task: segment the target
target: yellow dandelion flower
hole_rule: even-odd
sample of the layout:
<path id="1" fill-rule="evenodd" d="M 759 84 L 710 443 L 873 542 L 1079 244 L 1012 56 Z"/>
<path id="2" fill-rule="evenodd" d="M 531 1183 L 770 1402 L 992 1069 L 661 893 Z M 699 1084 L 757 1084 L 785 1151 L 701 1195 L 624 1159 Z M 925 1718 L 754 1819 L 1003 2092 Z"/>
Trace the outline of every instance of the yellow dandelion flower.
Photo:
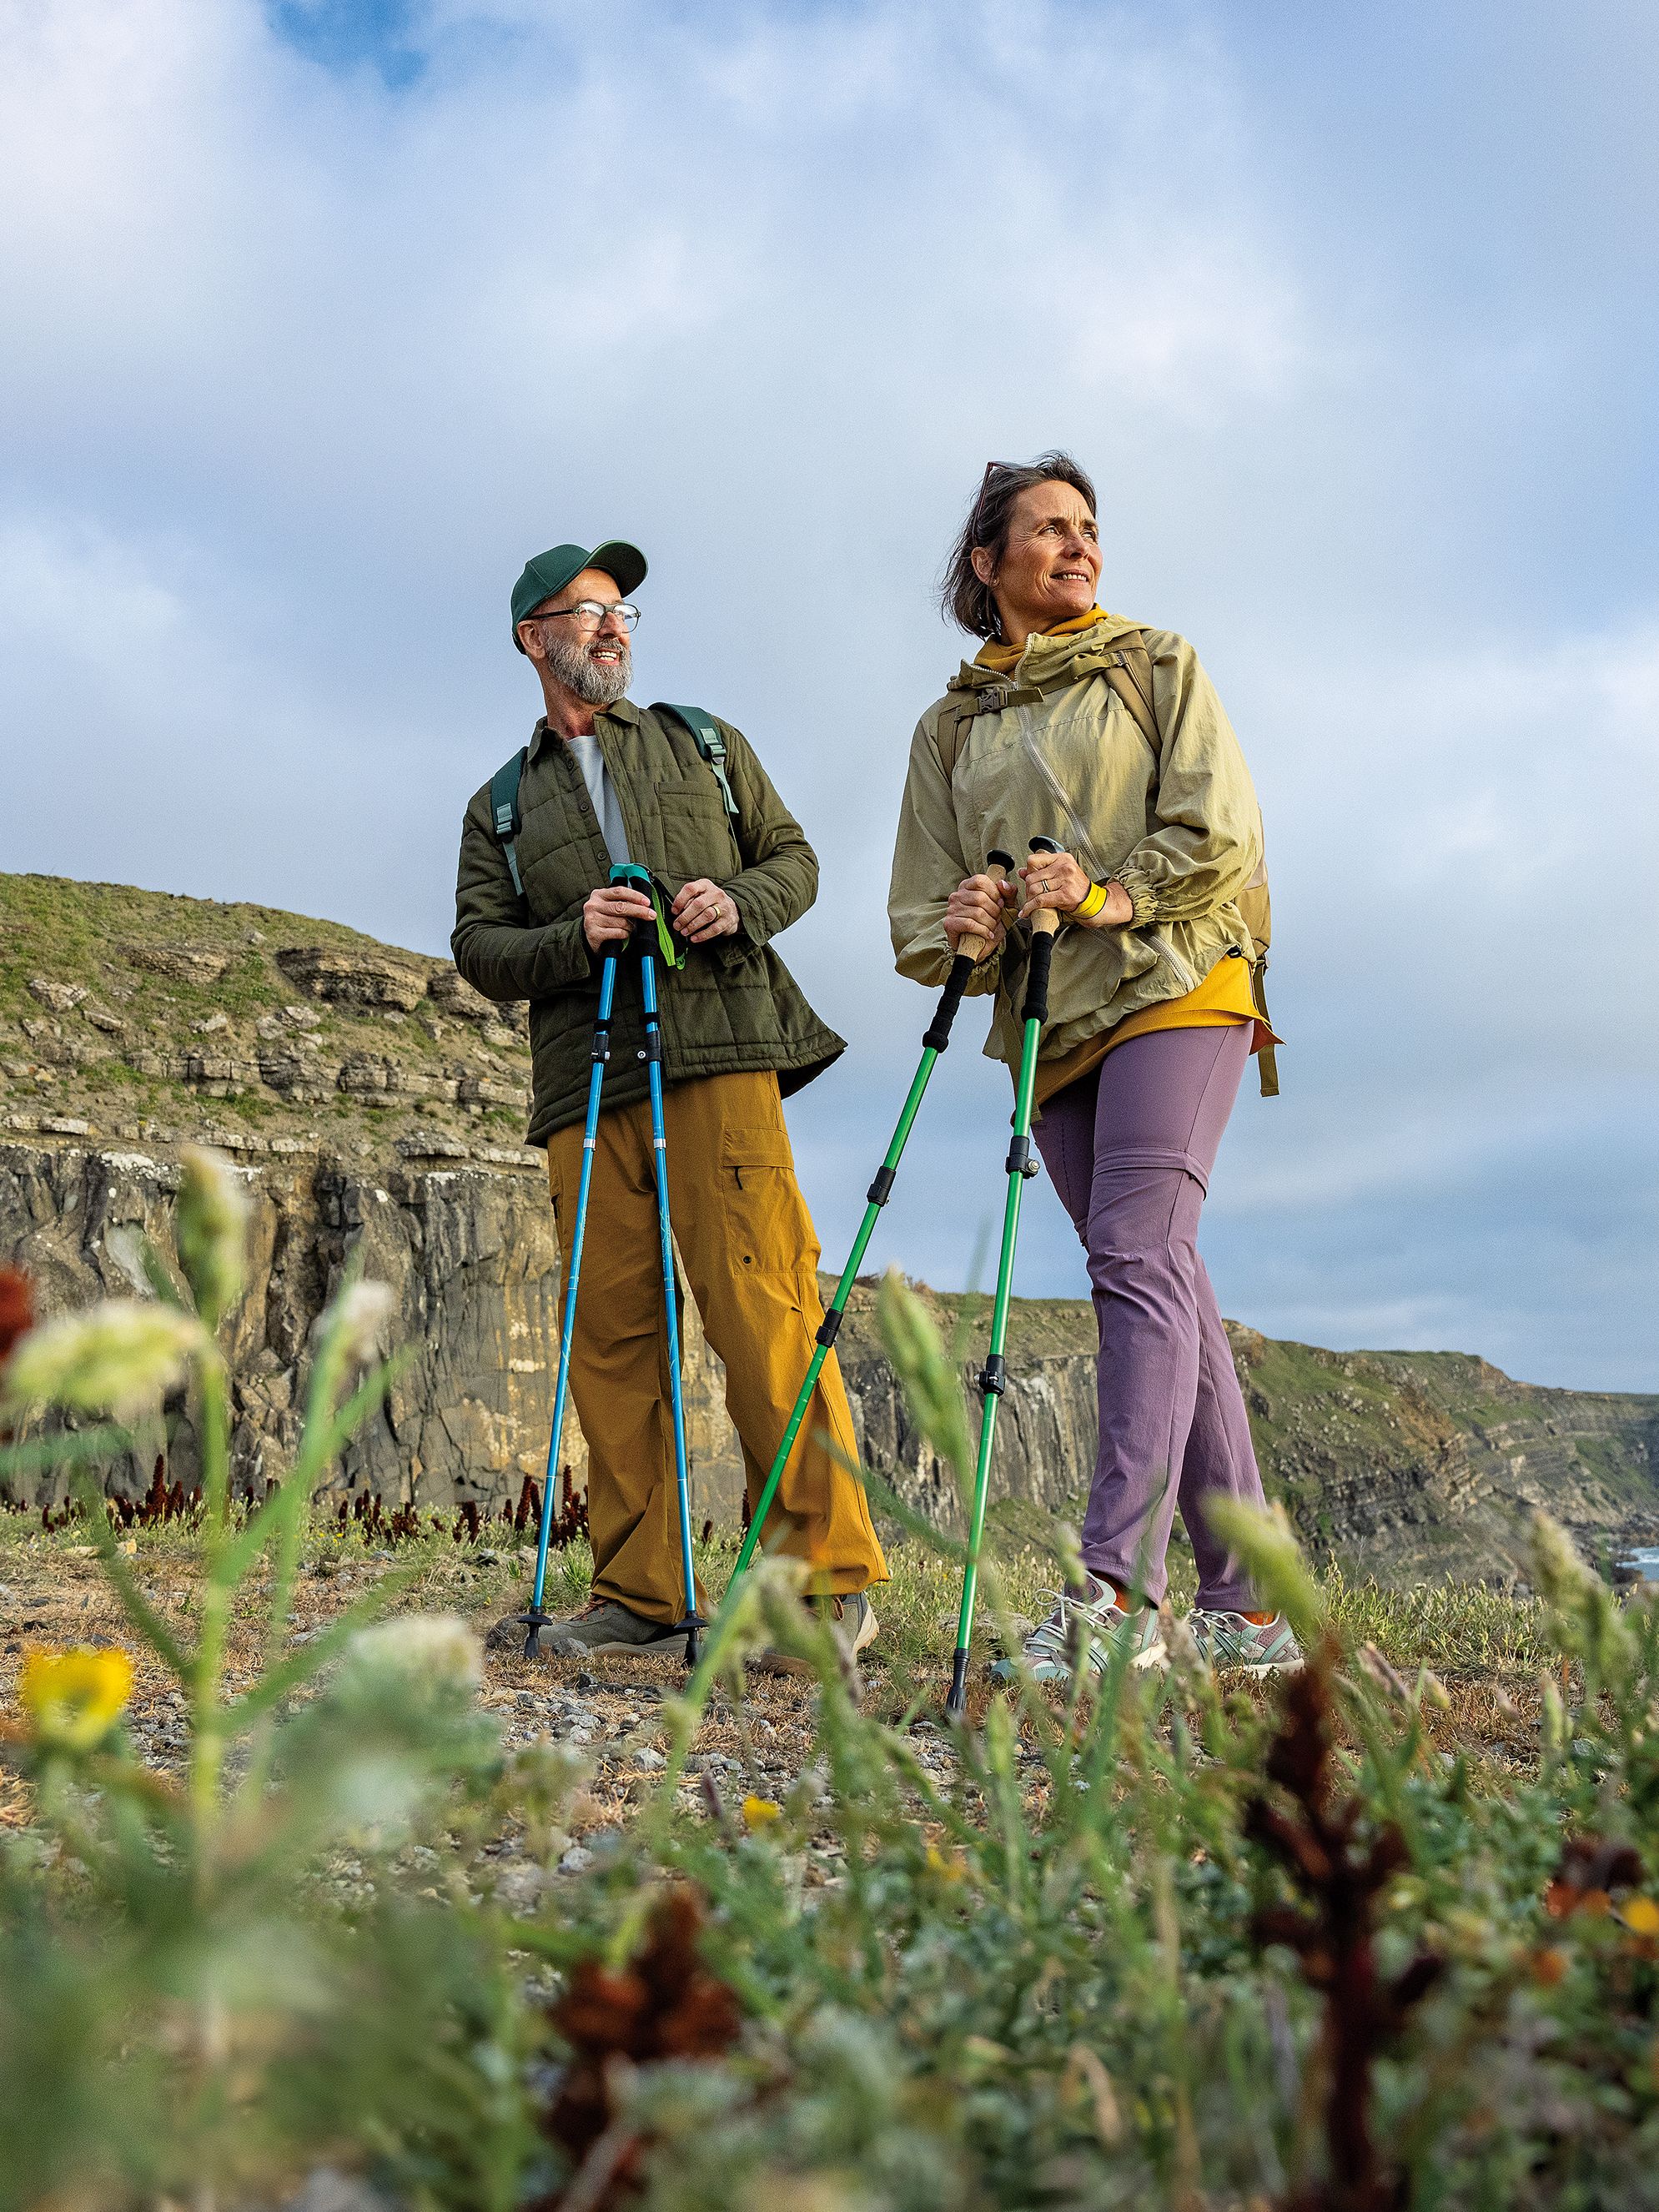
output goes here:
<path id="1" fill-rule="evenodd" d="M 927 1848 L 926 1863 L 929 1870 L 947 1883 L 959 1883 L 966 1880 L 966 1868 L 959 1853 L 947 1856 L 940 1851 L 936 1845 L 930 1844 Z"/>
<path id="2" fill-rule="evenodd" d="M 745 1797 L 741 1810 L 745 1825 L 751 1832 L 757 1832 L 781 1819 L 781 1808 L 775 1802 L 752 1794 Z"/>
<path id="3" fill-rule="evenodd" d="M 1650 1937 L 1659 1935 L 1659 1902 L 1647 1896 L 1638 1896 L 1629 1900 L 1623 1908 L 1622 1916 L 1626 1925 L 1633 1932 L 1640 1936 Z"/>
<path id="4" fill-rule="evenodd" d="M 39 1741 L 75 1752 L 91 1749 L 102 1741 L 129 1701 L 133 1684 L 132 1662 L 125 1650 L 82 1647 L 62 1652 L 33 1646 L 24 1656 L 18 1682 L 20 1701 L 31 1719 Z"/>

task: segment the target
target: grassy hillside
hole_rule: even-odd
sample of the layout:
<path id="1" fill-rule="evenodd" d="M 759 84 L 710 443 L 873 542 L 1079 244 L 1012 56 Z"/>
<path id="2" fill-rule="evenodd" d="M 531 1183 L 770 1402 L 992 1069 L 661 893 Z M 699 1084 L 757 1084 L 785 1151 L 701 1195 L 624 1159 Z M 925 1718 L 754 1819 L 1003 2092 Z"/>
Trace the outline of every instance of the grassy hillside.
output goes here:
<path id="1" fill-rule="evenodd" d="M 0 1124 L 16 1133 L 166 1140 L 208 1129 L 237 1150 L 324 1143 L 340 1150 L 377 1152 L 413 1131 L 441 1154 L 453 1146 L 516 1146 L 522 1139 L 529 1059 L 520 1008 L 495 1008 L 470 991 L 448 963 L 386 945 L 338 924 L 246 903 L 225 903 L 46 877 L 0 875 Z"/>

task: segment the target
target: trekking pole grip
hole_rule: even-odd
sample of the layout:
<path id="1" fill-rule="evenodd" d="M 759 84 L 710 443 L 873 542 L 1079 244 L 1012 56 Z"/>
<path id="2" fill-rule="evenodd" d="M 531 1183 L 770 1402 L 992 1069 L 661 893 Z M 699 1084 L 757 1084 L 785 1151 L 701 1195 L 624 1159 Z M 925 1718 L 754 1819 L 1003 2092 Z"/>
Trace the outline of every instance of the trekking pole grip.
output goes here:
<path id="1" fill-rule="evenodd" d="M 1030 915 L 1028 927 L 1032 937 L 1052 936 L 1057 932 L 1060 918 L 1054 909 L 1042 907 Z M 1060 854 L 1064 849 L 1056 841 L 1046 836 L 1033 836 L 1030 842 L 1030 850 L 1035 854 Z"/>
<path id="2" fill-rule="evenodd" d="M 1026 993 L 1022 1018 L 1024 1022 L 1046 1023 L 1048 1017 L 1048 994 L 1055 933 L 1060 918 L 1053 908 L 1041 908 L 1033 912 L 1029 918 L 1030 949 Z M 1057 854 L 1064 849 L 1052 838 L 1039 836 L 1030 840 L 1030 849 L 1035 854 Z"/>
<path id="3" fill-rule="evenodd" d="M 987 864 L 982 872 L 1000 884 L 1006 880 L 1015 864 L 1013 855 L 994 848 L 987 855 Z M 965 956 L 972 965 L 976 965 L 985 955 L 986 940 L 977 934 L 969 934 L 958 940 L 957 950 L 958 956 Z"/>
<path id="4" fill-rule="evenodd" d="M 924 1034 L 923 1045 L 935 1053 L 943 1053 L 948 1047 L 951 1028 L 975 966 L 984 956 L 987 940 L 975 933 L 958 939 L 949 974 L 929 1028 Z M 1013 865 L 1012 856 L 994 849 L 988 856 L 985 872 L 1000 884 Z"/>

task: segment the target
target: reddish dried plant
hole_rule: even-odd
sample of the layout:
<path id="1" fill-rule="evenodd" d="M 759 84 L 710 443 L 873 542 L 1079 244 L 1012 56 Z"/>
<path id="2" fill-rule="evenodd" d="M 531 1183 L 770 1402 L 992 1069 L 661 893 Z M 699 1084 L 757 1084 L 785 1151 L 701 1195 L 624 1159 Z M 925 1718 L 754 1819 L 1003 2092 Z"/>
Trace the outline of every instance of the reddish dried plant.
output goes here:
<path id="1" fill-rule="evenodd" d="M 0 1267 L 0 1366 L 3 1366 L 18 1340 L 33 1327 L 36 1317 L 32 1282 L 26 1273 L 12 1267 Z"/>
<path id="2" fill-rule="evenodd" d="M 1544 1898 L 1545 1908 L 1553 1918 L 1565 1919 L 1581 1910 L 1595 1917 L 1603 1916 L 1612 1910 L 1614 1892 L 1639 1887 L 1644 1878 L 1641 1860 L 1633 1848 L 1590 1833 L 1569 1838 Z"/>
<path id="3" fill-rule="evenodd" d="M 698 1948 L 704 1917 L 697 1894 L 688 1886 L 678 1885 L 665 1892 L 651 1912 L 645 1944 L 625 1967 L 616 1970 L 591 1959 L 575 1967 L 568 1990 L 550 2009 L 550 2019 L 573 2054 L 546 2120 L 546 2131 L 568 2156 L 576 2172 L 611 2146 L 599 2194 L 593 2194 L 591 2177 L 581 2201 L 600 2212 L 637 2197 L 646 2140 L 617 2138 L 623 2081 L 629 2068 L 657 2060 L 714 2060 L 730 2049 L 741 2033 L 742 2014 L 735 1992 L 702 1963 Z M 554 2212 L 562 2197 L 546 2199 L 540 2212 Z"/>
<path id="4" fill-rule="evenodd" d="M 1380 2157 L 1371 2131 L 1372 2079 L 1376 2063 L 1443 1970 L 1443 1960 L 1425 1951 L 1390 1979 L 1380 1974 L 1374 1946 L 1379 1893 L 1408 1859 L 1403 1838 L 1390 1823 L 1361 1838 L 1365 1807 L 1357 1796 L 1334 1802 L 1332 1782 L 1334 1644 L 1328 1638 L 1286 1688 L 1280 1725 L 1269 1751 L 1266 1773 L 1281 1796 L 1256 1795 L 1246 1809 L 1245 1832 L 1279 1861 L 1297 1893 L 1298 1902 L 1257 1912 L 1252 1926 L 1258 1942 L 1284 1945 L 1297 1954 L 1304 1979 L 1325 1999 L 1321 2038 L 1328 2179 L 1297 2193 L 1287 2212 L 1397 2212 L 1406 2201 L 1406 2180 Z"/>

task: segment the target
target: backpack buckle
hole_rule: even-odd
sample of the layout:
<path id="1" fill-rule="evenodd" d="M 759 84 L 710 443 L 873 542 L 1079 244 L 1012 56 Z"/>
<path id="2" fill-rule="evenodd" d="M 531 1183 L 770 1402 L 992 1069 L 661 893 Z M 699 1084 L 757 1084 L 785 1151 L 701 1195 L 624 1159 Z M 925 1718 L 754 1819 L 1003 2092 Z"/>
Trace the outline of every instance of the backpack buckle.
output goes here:
<path id="1" fill-rule="evenodd" d="M 976 693 L 976 713 L 1000 713 L 1006 710 L 1010 694 L 1003 686 L 982 686 Z"/>

